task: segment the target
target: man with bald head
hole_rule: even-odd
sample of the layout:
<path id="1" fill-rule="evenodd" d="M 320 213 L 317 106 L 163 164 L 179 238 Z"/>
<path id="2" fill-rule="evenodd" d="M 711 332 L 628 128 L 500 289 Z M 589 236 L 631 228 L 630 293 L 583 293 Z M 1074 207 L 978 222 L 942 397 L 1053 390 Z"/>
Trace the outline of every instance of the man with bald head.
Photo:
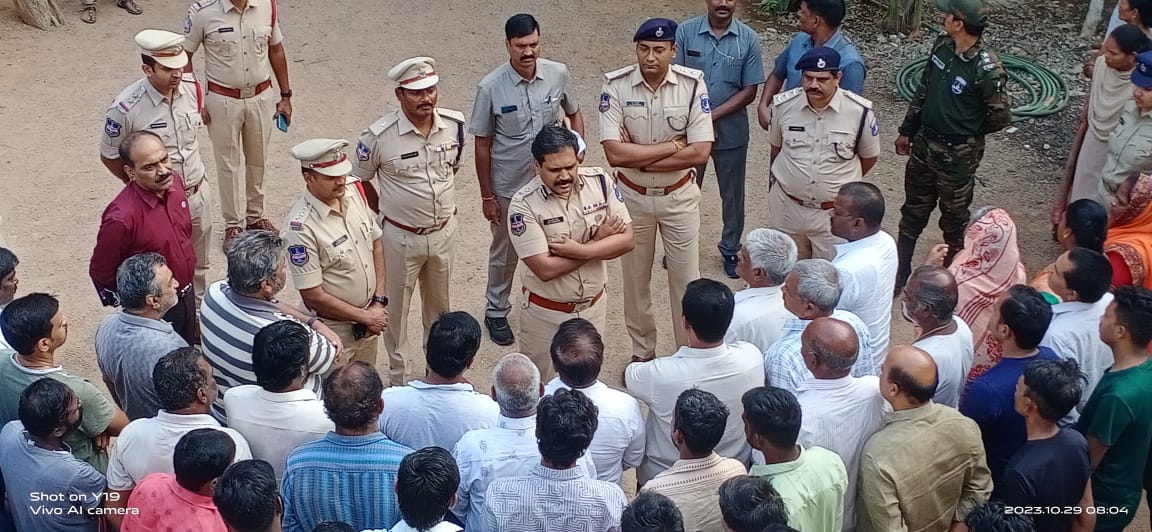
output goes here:
<path id="1" fill-rule="evenodd" d="M 973 335 L 967 324 L 953 313 L 958 301 L 958 293 L 955 279 L 950 271 L 940 266 L 926 265 L 915 270 L 902 291 L 902 315 L 906 320 L 915 324 L 917 333 L 912 345 L 927 352 L 935 361 L 938 381 L 935 400 L 941 404 L 957 408 L 973 359 Z"/>
<path id="2" fill-rule="evenodd" d="M 883 424 L 883 398 L 880 393 L 878 377 L 869 375 L 854 378 L 851 373 L 861 346 L 854 329 L 846 322 L 832 318 L 817 318 L 811 322 L 802 335 L 802 352 L 805 365 L 812 376 L 806 380 L 804 389 L 796 395 L 802 411 L 802 421 L 798 442 L 805 447 L 823 447 L 837 454 L 845 464 L 849 480 L 844 501 L 844 530 L 855 529 L 855 498 L 860 456 L 866 442 Z"/>
<path id="3" fill-rule="evenodd" d="M 878 390 L 894 411 L 885 415 L 885 425 L 867 441 L 861 457 L 856 509 L 858 532 L 887 532 L 893 530 L 945 530 L 957 523 L 962 523 L 970 511 L 987 500 L 991 492 L 992 482 L 978 425 L 952 408 L 931 401 L 937 389 L 937 365 L 930 354 L 914 346 L 897 346 L 891 349 L 882 367 Z"/>
<path id="4" fill-rule="evenodd" d="M 500 359 L 493 370 L 491 394 L 499 406 L 500 412 L 495 426 L 465 432 L 452 451 L 460 472 L 460 483 L 457 490 L 457 501 L 452 510 L 459 520 L 465 523 L 467 530 L 484 530 L 485 496 L 488 486 L 497 479 L 528 475 L 540 461 L 536 430 L 537 405 L 544 390 L 539 370 L 529 357 L 519 353 L 511 353 Z M 596 469 L 590 454 L 584 453 L 577 463 L 589 477 L 596 478 Z"/>

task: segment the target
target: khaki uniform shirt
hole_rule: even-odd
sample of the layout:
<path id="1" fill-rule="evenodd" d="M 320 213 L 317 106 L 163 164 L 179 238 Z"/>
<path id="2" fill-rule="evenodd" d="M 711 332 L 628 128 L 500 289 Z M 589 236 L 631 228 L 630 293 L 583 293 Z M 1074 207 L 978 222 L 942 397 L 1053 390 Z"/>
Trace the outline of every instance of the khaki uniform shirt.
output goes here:
<path id="1" fill-rule="evenodd" d="M 243 13 L 239 12 L 230 0 L 201 0 L 191 5 L 184 25 L 185 41 L 183 47 L 190 53 L 195 53 L 203 43 L 205 50 L 205 71 L 208 81 L 227 87 L 240 89 L 253 87 L 271 78 L 272 73 L 268 55 L 268 48 L 281 43 L 283 39 L 279 24 L 273 20 L 273 0 L 248 0 L 248 7 Z"/>
<path id="2" fill-rule="evenodd" d="M 579 168 L 579 180 L 567 199 L 554 195 L 537 176 L 514 195 L 509 206 L 508 230 L 515 250 L 522 259 L 549 252 L 549 241 L 564 236 L 582 243 L 589 242 L 602 222 L 610 216 L 619 216 L 626 224 L 632 221 L 624 205 L 621 193 L 613 181 L 601 167 Z M 607 263 L 603 260 L 589 260 L 574 271 L 550 281 L 542 281 L 528 268 L 522 269 L 522 281 L 525 288 L 545 298 L 560 302 L 581 302 L 593 298 L 604 288 L 607 281 Z"/>
<path id="3" fill-rule="evenodd" d="M 1118 121 L 1109 138 L 1107 156 L 1102 175 L 1103 177 L 1099 191 L 1102 198 L 1111 199 L 1125 179 L 1133 173 L 1152 171 L 1152 112 L 1141 113 L 1133 101 L 1126 102 L 1119 116 Z"/>
<path id="4" fill-rule="evenodd" d="M 838 89 L 827 107 L 822 112 L 812 109 L 802 88 L 798 88 L 774 96 L 773 117 L 769 131 L 769 141 L 772 146 L 781 148 L 771 167 L 772 175 L 780 186 L 790 195 L 805 201 L 816 203 L 833 201 L 842 185 L 862 179 L 860 158 L 878 157 L 880 153 L 879 129 L 869 100 L 843 89 Z M 859 146 L 856 139 L 859 133 Z"/>
<path id="5" fill-rule="evenodd" d="M 351 173 L 362 181 L 375 181 L 378 188 L 380 213 L 401 224 L 417 228 L 434 227 L 444 222 L 456 212 L 454 176 L 458 169 L 463 149 L 463 115 L 455 110 L 436 109 L 430 133 L 426 138 L 408 119 L 401 110 L 397 109 L 378 120 L 362 133 L 356 151 L 356 162 Z"/>
<path id="6" fill-rule="evenodd" d="M 560 125 L 566 115 L 576 114 L 579 108 L 573 83 L 567 65 L 539 57 L 536 66 L 536 76 L 531 80 L 524 80 L 507 61 L 479 81 L 468 131 L 475 136 L 491 138 L 491 175 L 494 194 L 509 198 L 534 177 L 535 173 L 530 147 L 536 135 L 545 125 Z"/>
<path id="7" fill-rule="evenodd" d="M 701 71 L 678 65 L 671 66 L 663 83 L 655 88 L 649 87 L 643 78 L 639 66 L 634 64 L 606 74 L 599 105 L 602 141 L 621 140 L 621 127 L 626 128 L 632 142 L 640 144 L 654 144 L 682 137 L 688 143 L 715 141 L 706 84 Z M 644 172 L 629 168 L 616 168 L 635 184 L 647 187 L 668 186 L 680 180 L 686 173 L 682 170 L 671 172 Z"/>
<path id="8" fill-rule="evenodd" d="M 289 212 L 288 230 L 283 233 L 289 255 L 289 269 L 297 289 L 302 290 L 322 286 L 327 293 L 356 307 L 366 307 L 376 288 L 376 276 L 373 258 L 373 242 L 382 236 L 382 232 L 367 204 L 353 187 L 348 187 L 342 202 L 342 213 L 333 210 L 307 192 L 297 201 Z"/>
<path id="9" fill-rule="evenodd" d="M 157 134 L 163 139 L 175 171 L 183 175 L 185 188 L 190 189 L 199 184 L 205 175 L 205 167 L 201 157 L 196 132 L 202 125 L 199 103 L 200 91 L 192 76 L 186 74 L 184 80 L 174 92 L 172 101 L 167 100 L 145 77 L 130 85 L 119 94 L 107 111 L 104 131 L 101 137 L 100 154 L 107 159 L 119 159 L 118 149 L 124 137 L 136 131 L 147 130 Z"/>

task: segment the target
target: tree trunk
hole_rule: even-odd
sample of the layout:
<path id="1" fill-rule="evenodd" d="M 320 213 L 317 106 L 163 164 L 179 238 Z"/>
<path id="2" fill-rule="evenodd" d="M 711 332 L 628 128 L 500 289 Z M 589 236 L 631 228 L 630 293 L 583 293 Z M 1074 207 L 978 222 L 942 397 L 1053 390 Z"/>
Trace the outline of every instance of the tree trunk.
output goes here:
<path id="1" fill-rule="evenodd" d="M 1089 37 L 1094 35 L 1103 18 L 1104 4 L 1104 0 L 1091 0 L 1089 4 L 1080 34 L 1081 37 Z"/>
<path id="2" fill-rule="evenodd" d="M 923 12 L 923 0 L 889 0 L 887 13 L 881 24 L 881 30 L 886 33 L 912 34 L 920 29 Z"/>
<path id="3" fill-rule="evenodd" d="M 25 23 L 45 31 L 51 27 L 64 25 L 65 21 L 60 9 L 54 0 L 13 0 L 14 6 L 18 16 Z"/>

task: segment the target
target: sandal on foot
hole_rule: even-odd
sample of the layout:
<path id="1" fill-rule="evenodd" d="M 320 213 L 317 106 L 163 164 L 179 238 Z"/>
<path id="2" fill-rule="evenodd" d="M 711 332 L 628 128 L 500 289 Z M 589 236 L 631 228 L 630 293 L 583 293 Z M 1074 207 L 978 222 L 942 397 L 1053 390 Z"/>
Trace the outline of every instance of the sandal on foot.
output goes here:
<path id="1" fill-rule="evenodd" d="M 143 10 L 136 4 L 135 0 L 119 0 L 116 5 L 121 8 L 133 15 L 138 15 L 142 14 Z"/>
<path id="2" fill-rule="evenodd" d="M 96 5 L 85 5 L 82 9 L 81 21 L 90 24 L 94 24 L 96 21 Z"/>

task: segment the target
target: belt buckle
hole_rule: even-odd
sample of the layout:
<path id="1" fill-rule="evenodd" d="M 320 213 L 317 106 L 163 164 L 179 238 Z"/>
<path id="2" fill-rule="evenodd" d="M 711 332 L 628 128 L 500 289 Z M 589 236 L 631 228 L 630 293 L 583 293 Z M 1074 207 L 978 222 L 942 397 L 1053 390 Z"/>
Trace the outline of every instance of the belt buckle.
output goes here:
<path id="1" fill-rule="evenodd" d="M 645 196 L 654 197 L 660 197 L 666 195 L 666 187 L 645 187 Z"/>
<path id="2" fill-rule="evenodd" d="M 821 203 L 818 202 L 808 201 L 807 200 L 802 203 L 802 206 L 812 209 L 821 210 Z"/>
<path id="3" fill-rule="evenodd" d="M 572 313 L 581 313 L 588 310 L 593 305 L 593 301 L 584 301 L 586 302 L 573 303 Z"/>
<path id="4" fill-rule="evenodd" d="M 246 99 L 254 97 L 256 92 L 256 87 L 246 87 L 239 89 L 240 99 Z"/>

